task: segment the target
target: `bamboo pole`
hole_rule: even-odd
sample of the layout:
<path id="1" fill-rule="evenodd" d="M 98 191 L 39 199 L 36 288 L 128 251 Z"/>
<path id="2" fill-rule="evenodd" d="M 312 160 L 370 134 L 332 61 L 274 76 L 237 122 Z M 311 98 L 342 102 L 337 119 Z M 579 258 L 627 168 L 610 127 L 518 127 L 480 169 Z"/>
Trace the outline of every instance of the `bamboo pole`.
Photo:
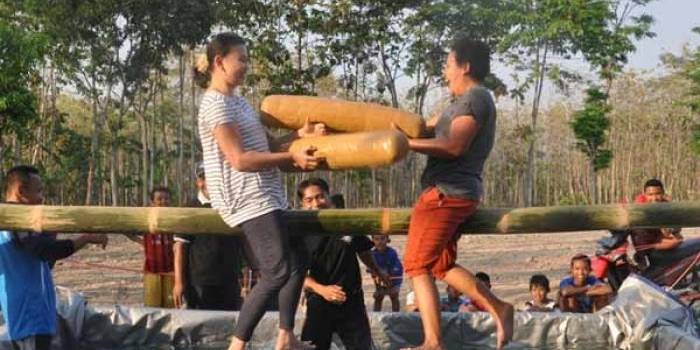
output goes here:
<path id="1" fill-rule="evenodd" d="M 136 207 L 36 206 L 0 204 L 0 229 L 72 233 L 86 232 L 105 233 L 143 233 L 200 234 L 240 234 L 240 228 L 228 228 L 213 209 Z M 460 232 L 468 234 L 499 233 L 503 234 L 526 233 L 536 233 L 655 227 L 700 227 L 700 201 L 633 205 L 613 205 L 538 207 L 512 209 L 502 208 L 487 208 L 478 210 L 472 219 L 460 227 Z M 355 209 L 314 211 L 292 210 L 285 213 L 290 231 L 294 234 L 406 234 L 410 220 L 410 209 L 385 209 Z"/>

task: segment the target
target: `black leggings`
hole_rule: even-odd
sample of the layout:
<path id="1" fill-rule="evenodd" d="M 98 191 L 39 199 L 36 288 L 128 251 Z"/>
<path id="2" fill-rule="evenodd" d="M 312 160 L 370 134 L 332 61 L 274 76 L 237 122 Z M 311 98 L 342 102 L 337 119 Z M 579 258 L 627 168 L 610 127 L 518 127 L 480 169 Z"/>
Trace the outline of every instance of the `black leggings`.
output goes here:
<path id="1" fill-rule="evenodd" d="M 244 234 L 248 261 L 259 268 L 261 275 L 260 279 L 245 299 L 240 312 L 234 335 L 242 341 L 249 341 L 256 326 L 264 314 L 270 298 L 277 297 L 279 306 L 279 329 L 293 330 L 296 312 L 300 297 L 304 275 L 305 249 L 299 240 L 290 240 L 280 209 L 250 220 L 241 224 Z"/>

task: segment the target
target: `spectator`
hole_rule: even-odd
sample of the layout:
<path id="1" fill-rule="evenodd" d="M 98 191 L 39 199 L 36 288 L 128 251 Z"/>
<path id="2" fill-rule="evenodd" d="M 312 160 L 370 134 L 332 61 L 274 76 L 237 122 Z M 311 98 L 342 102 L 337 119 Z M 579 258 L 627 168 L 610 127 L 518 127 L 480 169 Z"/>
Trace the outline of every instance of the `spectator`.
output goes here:
<path id="1" fill-rule="evenodd" d="M 379 275 L 388 283 L 388 275 L 380 272 L 370 252 L 373 245 L 371 240 L 364 235 L 351 236 L 310 236 L 305 239 L 310 256 L 309 272 L 304 281 L 304 287 L 306 291 L 306 305 L 307 311 L 301 337 L 302 341 L 309 341 L 318 350 L 330 349 L 333 333 L 338 334 L 347 349 L 370 349 L 372 345 L 370 328 L 364 301 L 358 257 L 374 273 Z M 323 180 L 316 177 L 300 182 L 297 192 L 303 208 L 309 210 L 323 210 L 331 207 L 328 184 Z"/>
<path id="2" fill-rule="evenodd" d="M 477 301 L 467 298 L 460 309 L 461 312 L 487 312 L 487 309 Z M 492 286 L 491 285 L 490 276 L 483 272 L 477 272 L 475 275 L 476 280 L 484 286 L 487 290 L 491 290 Z"/>
<path id="3" fill-rule="evenodd" d="M 529 290 L 532 298 L 531 301 L 526 302 L 523 311 L 551 312 L 557 308 L 556 302 L 548 298 L 547 295 L 550 291 L 549 281 L 545 275 L 537 274 L 531 277 L 529 284 Z"/>
<path id="4" fill-rule="evenodd" d="M 448 285 L 446 288 L 446 296 L 442 298 L 440 302 L 441 306 L 441 311 L 448 312 L 459 312 L 462 307 L 465 303 L 465 299 L 463 298 L 461 293 L 456 289 Z"/>
<path id="5" fill-rule="evenodd" d="M 49 350 L 57 327 L 56 296 L 50 267 L 57 260 L 66 258 L 89 244 L 99 245 L 105 247 L 108 240 L 105 234 L 82 234 L 69 239 L 56 239 L 55 235 L 37 232 L 0 231 L 0 305 L 12 349 Z M 43 184 L 37 168 L 29 166 L 16 166 L 8 171 L 5 181 L 6 202 L 19 205 L 37 205 L 43 203 Z"/>
<path id="6" fill-rule="evenodd" d="M 145 259 L 144 268 L 144 305 L 148 307 L 162 307 L 169 308 L 174 307 L 172 292 L 174 285 L 174 278 L 173 237 L 169 234 L 155 234 L 147 233 L 141 236 L 133 234 L 126 235 L 129 239 L 143 246 Z M 151 206 L 156 207 L 168 207 L 170 203 L 171 193 L 167 187 L 156 187 L 151 191 L 150 196 Z"/>
<path id="7" fill-rule="evenodd" d="M 233 311 L 239 309 L 241 304 L 241 287 L 240 283 L 242 243 L 240 238 L 233 236 L 211 235 L 177 235 L 174 239 L 174 261 L 175 281 L 173 291 L 174 306 L 180 308 L 185 306 L 190 309 L 221 310 Z M 196 201 L 191 207 L 211 208 L 209 194 L 207 190 L 203 165 L 197 166 L 196 183 L 198 194 Z"/>
<path id="8" fill-rule="evenodd" d="M 387 294 L 390 298 L 393 312 L 400 312 L 399 294 L 403 279 L 403 267 L 396 251 L 387 244 L 391 241 L 387 235 L 374 235 L 372 238 L 374 245 L 372 252 L 374 259 L 382 272 L 388 274 L 391 279 L 391 285 L 384 285 L 379 276 L 372 275 L 375 285 L 374 302 L 374 311 L 377 312 L 381 311 L 384 299 Z"/>
<path id="9" fill-rule="evenodd" d="M 608 303 L 612 290 L 610 286 L 593 276 L 591 276 L 591 260 L 586 254 L 578 254 L 571 258 L 570 269 L 570 275 L 560 282 L 560 294 L 559 305 L 561 310 L 565 312 L 588 313 L 596 311 L 604 306 Z"/>
<path id="10" fill-rule="evenodd" d="M 404 307 L 405 312 L 417 312 L 419 311 L 415 298 L 415 293 L 411 290 L 406 296 L 406 302 L 405 309 Z"/>

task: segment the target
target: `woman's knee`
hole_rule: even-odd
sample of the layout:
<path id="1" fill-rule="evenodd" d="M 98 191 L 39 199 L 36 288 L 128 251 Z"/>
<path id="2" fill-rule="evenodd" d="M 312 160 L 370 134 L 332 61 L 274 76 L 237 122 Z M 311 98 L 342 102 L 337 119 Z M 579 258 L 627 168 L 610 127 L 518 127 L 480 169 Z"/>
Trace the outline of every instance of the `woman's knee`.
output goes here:
<path id="1" fill-rule="evenodd" d="M 287 262 L 282 262 L 273 268 L 269 269 L 264 269 L 261 273 L 261 280 L 270 285 L 273 289 L 278 289 L 285 285 L 289 279 L 291 275 L 291 270 Z"/>

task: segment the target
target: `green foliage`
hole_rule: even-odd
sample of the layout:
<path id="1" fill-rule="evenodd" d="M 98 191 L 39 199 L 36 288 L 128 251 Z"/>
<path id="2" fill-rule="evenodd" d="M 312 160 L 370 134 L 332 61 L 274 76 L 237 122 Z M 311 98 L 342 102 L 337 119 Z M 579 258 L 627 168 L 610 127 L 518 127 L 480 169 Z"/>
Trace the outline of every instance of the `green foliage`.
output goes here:
<path id="1" fill-rule="evenodd" d="M 422 101 L 432 84 L 442 84 L 442 69 L 450 42 L 458 36 L 464 36 L 485 41 L 494 52 L 498 44 L 514 27 L 512 22 L 507 14 L 514 10 L 517 1 L 505 0 L 476 0 L 472 1 L 452 0 L 443 0 L 422 3 L 405 19 L 402 28 L 402 35 L 410 38 L 407 51 L 408 55 L 404 70 L 407 75 L 415 79 L 415 85 L 410 88 L 407 98 L 415 101 L 417 112 L 422 113 Z M 505 87 L 496 76 L 488 79 L 489 87 L 497 88 L 499 96 Z"/>
<path id="2" fill-rule="evenodd" d="M 46 39 L 43 35 L 27 31 L 4 19 L 0 19 L 0 131 L 3 135 L 14 134 L 23 139 L 29 135 L 30 126 L 34 124 L 38 118 L 36 98 L 32 89 L 39 81 L 38 67 L 43 61 L 44 54 L 47 44 Z"/>
<path id="3" fill-rule="evenodd" d="M 689 54 L 689 57 L 670 57 L 679 66 L 681 75 L 690 81 L 690 88 L 686 96 L 688 96 L 681 102 L 690 109 L 692 115 L 691 117 L 694 122 L 692 129 L 691 150 L 700 156 L 700 45 Z M 695 27 L 692 31 L 700 35 L 700 27 Z"/>
<path id="4" fill-rule="evenodd" d="M 610 127 L 610 121 L 607 116 L 611 108 L 607 104 L 607 95 L 595 87 L 587 90 L 587 98 L 583 109 L 577 112 L 571 124 L 572 129 L 577 140 L 577 147 L 588 157 L 596 172 L 608 167 L 612 158 L 612 151 L 602 148 L 606 142 L 607 132 Z"/>
<path id="5" fill-rule="evenodd" d="M 693 152 L 699 155 L 700 155 L 700 124 L 696 124 L 693 128 L 692 138 L 691 143 L 691 148 Z"/>
<path id="6" fill-rule="evenodd" d="M 609 81 L 620 72 L 628 60 L 628 55 L 635 51 L 634 41 L 656 36 L 650 29 L 654 22 L 653 17 L 647 14 L 636 15 L 635 11 L 654 0 L 616 0 L 608 2 L 599 2 L 608 4 L 609 9 L 606 15 L 600 18 L 602 25 L 586 27 L 579 37 L 578 46 L 586 59 L 592 66 L 598 68 L 601 77 Z"/>
<path id="7" fill-rule="evenodd" d="M 504 14 L 505 21 L 511 29 L 498 46 L 506 61 L 518 71 L 528 72 L 527 77 L 520 82 L 521 86 L 511 91 L 512 96 L 522 95 L 522 89 L 537 88 L 542 69 L 560 91 L 567 93 L 568 84 L 582 81 L 577 73 L 565 70 L 560 65 L 553 65 L 544 59 L 548 56 L 557 56 L 568 60 L 578 54 L 582 55 L 592 66 L 599 70 L 602 78 L 609 81 L 618 73 L 627 62 L 627 55 L 635 50 L 634 40 L 655 36 L 650 30 L 654 18 L 648 15 L 635 15 L 635 11 L 654 0 L 577 1 L 563 0 L 530 0 L 528 1 L 514 1 L 512 9 Z"/>

